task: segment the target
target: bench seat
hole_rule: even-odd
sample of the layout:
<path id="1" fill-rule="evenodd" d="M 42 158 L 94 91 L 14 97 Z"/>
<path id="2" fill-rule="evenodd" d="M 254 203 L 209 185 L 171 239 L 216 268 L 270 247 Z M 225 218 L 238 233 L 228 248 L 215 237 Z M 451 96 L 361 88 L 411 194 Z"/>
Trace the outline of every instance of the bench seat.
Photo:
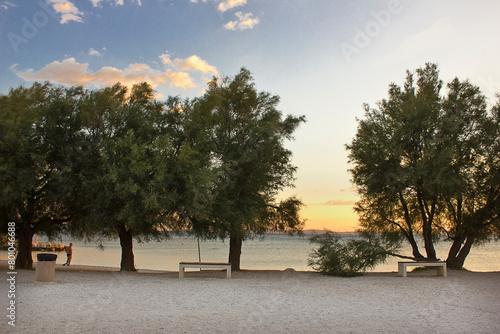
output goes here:
<path id="1" fill-rule="evenodd" d="M 231 279 L 231 264 L 229 263 L 213 262 L 180 262 L 179 265 L 179 278 L 184 278 L 185 268 L 189 268 L 212 269 L 221 269 L 226 270 L 226 273 L 227 279 Z"/>
<path id="2" fill-rule="evenodd" d="M 447 269 L 446 262 L 442 261 L 401 261 L 399 262 L 398 263 L 398 276 L 407 277 L 407 267 L 411 266 L 422 267 L 437 267 L 437 276 L 447 276 Z"/>

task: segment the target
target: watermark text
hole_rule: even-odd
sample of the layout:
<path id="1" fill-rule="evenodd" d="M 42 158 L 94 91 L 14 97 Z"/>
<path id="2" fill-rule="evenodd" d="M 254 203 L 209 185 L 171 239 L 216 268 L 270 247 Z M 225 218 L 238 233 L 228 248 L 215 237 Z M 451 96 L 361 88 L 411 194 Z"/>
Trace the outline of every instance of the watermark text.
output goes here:
<path id="1" fill-rule="evenodd" d="M 17 273 L 15 270 L 16 246 L 15 241 L 16 237 L 15 228 L 15 222 L 8 222 L 8 266 L 9 270 L 7 273 L 7 277 L 8 287 L 7 292 L 8 304 L 7 311 L 8 325 L 12 326 L 16 326 L 16 279 Z"/>
<path id="2" fill-rule="evenodd" d="M 33 14 L 33 16 L 29 19 L 25 17 L 21 17 L 22 25 L 19 33 L 10 32 L 6 35 L 15 53 L 17 53 L 21 50 L 19 48 L 22 44 L 26 44 L 37 35 L 39 31 L 42 27 L 46 26 L 49 21 L 49 16 L 55 19 L 55 12 L 43 1 L 38 1 L 38 4 L 41 9 Z"/>
<path id="3" fill-rule="evenodd" d="M 356 29 L 355 34 L 351 43 L 344 42 L 340 44 L 340 48 L 348 63 L 350 63 L 353 56 L 361 53 L 361 50 L 369 46 L 373 39 L 379 36 L 384 28 L 386 28 L 390 23 L 394 15 L 401 13 L 404 9 L 399 0 L 390 0 L 387 5 L 387 9 L 382 9 L 378 11 L 372 11 L 370 12 L 372 19 L 366 23 L 363 29 Z"/>

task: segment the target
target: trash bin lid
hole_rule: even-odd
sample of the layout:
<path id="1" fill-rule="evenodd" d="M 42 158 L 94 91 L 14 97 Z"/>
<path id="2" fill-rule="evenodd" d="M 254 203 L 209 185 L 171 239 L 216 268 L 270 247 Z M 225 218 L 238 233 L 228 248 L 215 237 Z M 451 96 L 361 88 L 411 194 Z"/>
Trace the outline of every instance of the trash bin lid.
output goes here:
<path id="1" fill-rule="evenodd" d="M 37 261 L 56 261 L 57 257 L 57 254 L 45 253 L 40 253 L 38 254 L 37 255 Z"/>

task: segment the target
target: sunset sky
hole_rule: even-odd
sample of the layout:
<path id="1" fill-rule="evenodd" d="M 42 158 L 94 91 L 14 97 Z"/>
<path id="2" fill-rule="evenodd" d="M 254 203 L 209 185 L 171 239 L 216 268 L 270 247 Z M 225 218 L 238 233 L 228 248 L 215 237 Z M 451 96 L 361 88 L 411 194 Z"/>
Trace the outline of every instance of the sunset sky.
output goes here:
<path id="1" fill-rule="evenodd" d="M 307 220 L 306 228 L 352 231 L 358 224 L 352 207 L 358 197 L 350 182 L 345 144 L 351 141 L 356 131 L 356 117 L 363 117 L 362 103 L 374 104 L 387 96 L 388 85 L 392 82 L 403 84 L 407 68 L 412 71 L 428 62 L 438 63 L 445 83 L 457 76 L 479 86 L 492 104 L 496 92 L 500 92 L 500 0 L 470 1 L 462 0 L 448 1 L 374 0 L 370 1 L 328 0 L 61 0 L 0 1 L 0 92 L 6 94 L 9 88 L 23 84 L 29 86 L 34 81 L 45 81 L 96 88 L 120 82 L 126 85 L 146 81 L 153 85 L 159 100 L 173 94 L 191 98 L 202 95 L 208 80 L 215 75 L 233 76 L 244 66 L 253 73 L 257 89 L 281 96 L 280 108 L 284 114 L 305 115 L 308 121 L 296 132 L 295 141 L 287 144 L 294 154 L 293 162 L 298 168 L 296 188 L 286 190 L 282 196 L 297 195 L 307 206 L 301 214 Z"/>

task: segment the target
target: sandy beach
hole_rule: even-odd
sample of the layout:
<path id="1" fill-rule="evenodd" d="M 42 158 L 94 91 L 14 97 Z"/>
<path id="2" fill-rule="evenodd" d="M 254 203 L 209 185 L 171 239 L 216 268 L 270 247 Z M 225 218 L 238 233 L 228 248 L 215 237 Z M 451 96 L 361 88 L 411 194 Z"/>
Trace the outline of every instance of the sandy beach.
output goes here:
<path id="1" fill-rule="evenodd" d="M 251 271 L 233 272 L 233 279 L 225 280 L 225 273 L 212 271 L 195 271 L 187 273 L 185 279 L 178 279 L 178 272 L 139 271 L 135 273 L 121 272 L 117 269 L 82 266 L 63 267 L 57 266 L 54 283 L 34 282 L 35 270 L 18 270 L 16 276 L 16 327 L 8 325 L 7 309 L 9 284 L 5 278 L 1 280 L 0 288 L 3 314 L 0 332 L 27 333 L 245 333 L 497 333 L 500 326 L 500 272 L 482 273 L 450 270 L 447 277 L 437 277 L 432 270 L 409 274 L 407 278 L 397 277 L 397 273 L 370 273 L 360 277 L 350 278 L 331 277 L 312 272 L 280 271 Z M 6 262 L 2 260 L 0 267 L 4 277 L 8 278 Z"/>

